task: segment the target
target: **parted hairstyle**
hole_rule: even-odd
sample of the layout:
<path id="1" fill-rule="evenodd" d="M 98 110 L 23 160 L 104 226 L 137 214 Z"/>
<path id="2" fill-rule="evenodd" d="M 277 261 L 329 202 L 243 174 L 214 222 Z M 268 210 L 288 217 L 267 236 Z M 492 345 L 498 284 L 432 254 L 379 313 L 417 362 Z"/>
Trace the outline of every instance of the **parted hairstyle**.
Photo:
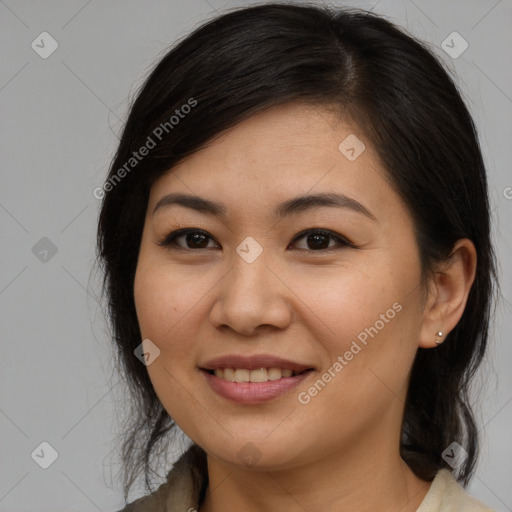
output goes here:
<path id="1" fill-rule="evenodd" d="M 144 473 L 147 491 L 153 492 L 150 476 L 156 448 L 170 436 L 176 426 L 157 397 L 145 367 L 133 353 L 142 340 L 134 303 L 134 278 L 151 184 L 185 157 L 204 147 L 227 129 L 256 114 L 286 102 L 297 101 L 328 108 L 356 124 L 377 151 L 389 179 L 413 218 L 425 286 L 435 264 L 448 259 L 457 240 L 468 237 L 475 245 L 477 254 L 476 276 L 462 318 L 442 345 L 434 349 L 418 349 L 413 363 L 403 419 L 400 454 L 418 477 L 431 481 L 440 468 L 451 469 L 441 454 L 455 440 L 468 452 L 455 477 L 466 486 L 474 472 L 478 451 L 477 429 L 469 398 L 469 385 L 486 349 L 496 281 L 495 260 L 490 237 L 490 217 L 486 173 L 474 123 L 454 81 L 429 48 L 384 18 L 367 11 L 314 4 L 268 3 L 232 10 L 203 24 L 167 52 L 137 91 L 104 187 L 97 234 L 97 257 L 101 269 L 117 363 L 127 383 L 132 411 L 122 433 L 122 465 L 125 500 L 135 480 Z"/>

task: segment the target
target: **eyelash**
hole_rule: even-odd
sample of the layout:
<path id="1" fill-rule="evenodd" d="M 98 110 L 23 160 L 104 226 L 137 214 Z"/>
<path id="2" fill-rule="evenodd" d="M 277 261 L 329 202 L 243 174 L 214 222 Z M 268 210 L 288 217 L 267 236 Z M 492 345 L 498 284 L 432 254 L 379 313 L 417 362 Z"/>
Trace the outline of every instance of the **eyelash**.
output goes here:
<path id="1" fill-rule="evenodd" d="M 333 250 L 337 250 L 348 247 L 351 248 L 357 248 L 354 244 L 344 237 L 336 233 L 329 230 L 318 228 L 310 228 L 312 229 L 305 230 L 296 235 L 290 245 L 307 236 L 313 234 L 318 234 L 330 237 L 338 243 L 338 246 L 329 247 L 325 249 L 314 250 L 308 249 L 298 249 L 307 253 L 318 253 L 329 252 Z M 217 243 L 208 233 L 200 229 L 184 228 L 170 233 L 161 241 L 156 244 L 165 247 L 169 249 L 173 249 L 191 251 L 196 251 L 210 249 L 209 247 L 195 249 L 179 246 L 176 242 L 177 239 L 190 233 L 198 233 L 204 235 Z"/>

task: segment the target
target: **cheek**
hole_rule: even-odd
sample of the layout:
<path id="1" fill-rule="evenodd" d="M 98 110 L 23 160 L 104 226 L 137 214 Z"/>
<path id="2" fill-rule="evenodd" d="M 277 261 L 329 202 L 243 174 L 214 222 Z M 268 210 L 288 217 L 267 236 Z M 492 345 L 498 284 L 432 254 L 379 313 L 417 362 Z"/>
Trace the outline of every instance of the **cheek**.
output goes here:
<path id="1" fill-rule="evenodd" d="M 176 420 L 186 424 L 188 396 L 185 390 L 190 388 L 191 368 L 195 368 L 193 344 L 197 336 L 196 330 L 199 322 L 190 320 L 199 299 L 200 287 L 196 287 L 190 282 L 180 282 L 176 277 L 176 271 L 154 261 L 150 263 L 141 258 L 136 271 L 134 286 L 134 294 L 137 316 L 141 332 L 142 339 L 149 339 L 160 351 L 159 355 L 147 368 L 148 374 L 158 397 L 169 414 Z"/>
<path id="2" fill-rule="evenodd" d="M 303 315 L 311 320 L 310 328 L 316 331 L 316 339 L 320 341 L 327 357 L 323 360 L 324 372 L 330 368 L 336 376 L 330 389 L 334 394 L 345 393 L 349 388 L 355 404 L 369 400 L 371 404 L 373 394 L 386 391 L 386 386 L 395 391 L 399 390 L 408 373 L 417 348 L 420 318 L 418 305 L 420 301 L 419 288 L 411 288 L 410 284 L 419 281 L 419 270 L 413 265 L 400 267 L 390 261 L 388 265 L 369 265 L 356 271 L 339 272 L 337 279 L 314 280 L 315 286 L 307 290 L 304 282 L 301 294 L 308 297 L 307 304 L 311 312 Z M 350 397 L 342 400 L 350 402 Z M 336 368 L 331 368 L 338 361 Z"/>
<path id="3" fill-rule="evenodd" d="M 384 320 L 393 319 L 396 315 L 396 309 L 392 305 L 403 297 L 403 292 L 395 283 L 401 283 L 399 279 L 385 277 L 391 275 L 389 268 L 385 270 L 375 265 L 368 265 L 363 268 L 340 268 L 325 274 L 310 272 L 307 278 L 296 275 L 291 280 L 294 284 L 294 289 L 299 297 L 304 297 L 305 318 L 310 318 L 323 333 L 319 338 L 328 343 L 331 349 L 343 350 L 346 344 L 366 329 L 374 325 L 377 320 L 381 324 L 380 315 L 390 311 Z"/>
<path id="4" fill-rule="evenodd" d="M 193 309 L 197 299 L 194 286 L 187 285 L 176 281 L 175 274 L 171 269 L 166 270 L 161 265 L 153 264 L 148 265 L 142 259 L 137 268 L 134 285 L 134 297 L 138 321 L 143 339 L 149 338 L 159 349 L 163 355 L 172 356 L 163 358 L 158 362 L 166 361 L 170 362 L 174 360 L 179 352 L 185 350 L 185 340 L 193 339 L 190 333 L 182 333 L 183 327 L 188 323 L 183 321 Z M 148 369 L 151 373 L 151 365 Z"/>
<path id="5" fill-rule="evenodd" d="M 156 266 L 145 265 L 144 262 L 139 262 L 135 276 L 134 289 L 134 297 L 137 315 L 141 331 L 142 336 L 153 340 L 160 339 L 166 328 L 168 329 L 173 323 L 173 319 L 177 319 L 179 309 L 173 288 Z"/>

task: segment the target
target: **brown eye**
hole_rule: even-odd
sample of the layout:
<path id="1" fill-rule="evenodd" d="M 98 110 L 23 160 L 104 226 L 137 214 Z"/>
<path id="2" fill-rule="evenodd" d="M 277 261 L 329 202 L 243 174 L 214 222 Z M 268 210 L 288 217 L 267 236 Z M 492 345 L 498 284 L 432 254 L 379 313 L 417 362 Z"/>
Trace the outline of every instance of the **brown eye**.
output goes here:
<path id="1" fill-rule="evenodd" d="M 210 241 L 213 241 L 213 238 L 205 232 L 201 230 L 185 229 L 181 229 L 171 233 L 162 241 L 157 244 L 166 247 L 173 246 L 185 249 L 204 249 L 213 247 L 208 245 Z"/>
<path id="2" fill-rule="evenodd" d="M 306 243 L 306 247 L 299 248 L 300 250 L 304 250 L 312 252 L 316 252 L 338 248 L 343 247 L 354 247 L 353 244 L 343 237 L 330 231 L 314 229 L 316 230 L 310 230 L 303 232 L 296 237 L 292 243 L 295 243 L 299 240 L 304 239 Z"/>
<path id="3" fill-rule="evenodd" d="M 328 251 L 345 247 L 356 248 L 352 243 L 342 236 L 327 230 L 311 229 L 298 234 L 290 245 L 297 245 L 298 240 L 304 239 L 306 243 L 306 247 L 299 247 L 299 250 L 303 250 L 309 252 L 315 252 Z M 158 245 L 166 247 L 188 250 L 211 249 L 220 246 L 208 233 L 201 230 L 195 229 L 180 229 L 169 234 L 163 241 L 157 243 Z"/>

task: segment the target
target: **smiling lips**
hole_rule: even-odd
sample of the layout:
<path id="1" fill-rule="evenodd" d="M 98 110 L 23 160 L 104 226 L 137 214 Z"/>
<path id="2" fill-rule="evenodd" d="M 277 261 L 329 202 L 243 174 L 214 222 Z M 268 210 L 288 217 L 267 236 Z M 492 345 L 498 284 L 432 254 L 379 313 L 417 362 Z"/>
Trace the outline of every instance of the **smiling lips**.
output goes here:
<path id="1" fill-rule="evenodd" d="M 268 355 L 263 355 L 248 357 L 232 355 L 218 358 L 206 362 L 201 368 L 210 387 L 218 394 L 234 402 L 251 404 L 265 402 L 273 399 L 292 389 L 311 373 L 312 367 Z"/>
<path id="2" fill-rule="evenodd" d="M 242 383 L 243 382 L 261 382 L 274 381 L 282 378 L 283 377 L 291 377 L 298 374 L 292 370 L 274 367 L 270 368 L 263 368 L 251 370 L 247 369 L 221 368 L 214 369 L 214 375 L 219 378 L 223 379 L 227 381 Z"/>

